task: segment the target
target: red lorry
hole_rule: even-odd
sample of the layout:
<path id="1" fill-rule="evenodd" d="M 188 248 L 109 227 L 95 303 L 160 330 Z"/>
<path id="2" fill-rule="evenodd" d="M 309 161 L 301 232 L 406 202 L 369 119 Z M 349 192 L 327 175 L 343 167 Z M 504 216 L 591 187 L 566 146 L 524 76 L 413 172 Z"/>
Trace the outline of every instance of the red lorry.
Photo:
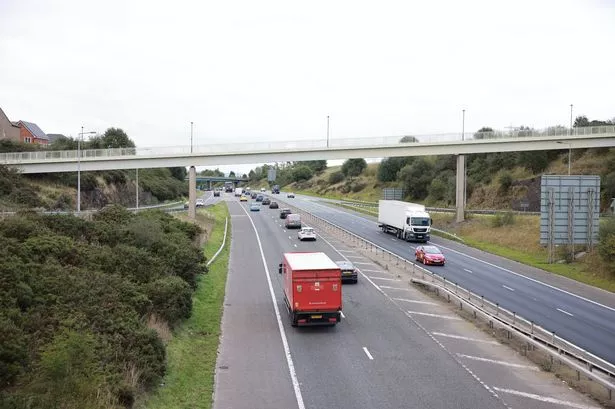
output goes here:
<path id="1" fill-rule="evenodd" d="M 342 295 L 341 274 L 339 266 L 324 253 L 320 252 L 292 252 L 284 254 L 282 262 L 279 266 L 279 273 L 283 275 L 284 287 L 284 298 L 289 314 L 292 326 L 324 325 L 334 325 L 341 321 Z"/>

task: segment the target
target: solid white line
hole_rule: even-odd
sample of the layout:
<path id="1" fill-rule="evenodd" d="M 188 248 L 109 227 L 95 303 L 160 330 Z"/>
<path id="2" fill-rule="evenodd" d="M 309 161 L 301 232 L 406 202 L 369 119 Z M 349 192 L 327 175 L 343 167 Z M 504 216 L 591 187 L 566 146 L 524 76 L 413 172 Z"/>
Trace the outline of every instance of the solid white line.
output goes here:
<path id="1" fill-rule="evenodd" d="M 471 274 L 474 273 L 470 270 L 465 268 L 463 270 Z"/>
<path id="2" fill-rule="evenodd" d="M 459 353 L 457 353 L 457 356 L 468 359 L 473 360 L 490 363 L 507 366 L 516 368 L 533 370 L 538 372 L 539 368 L 537 367 L 528 365 L 516 364 L 503 361 L 495 360 L 474 356 L 467 355 Z"/>
<path id="3" fill-rule="evenodd" d="M 510 291 L 514 292 L 515 290 L 512 288 L 505 285 L 502 285 L 502 287 Z"/>
<path id="4" fill-rule="evenodd" d="M 364 272 L 380 273 L 393 274 L 391 273 L 385 272 L 381 270 L 376 270 L 366 269 L 361 270 Z"/>
<path id="5" fill-rule="evenodd" d="M 572 296 L 590 303 L 595 305 L 609 310 L 615 312 L 615 308 L 604 305 L 592 300 L 551 285 L 538 280 L 513 271 L 486 261 L 477 258 L 445 246 L 439 245 L 439 247 L 443 248 L 476 261 L 483 263 L 490 266 L 536 283 L 561 292 L 568 295 Z"/>
<path id="6" fill-rule="evenodd" d="M 338 252 L 343 253 L 353 253 L 356 251 L 352 250 L 338 250 Z"/>
<path id="7" fill-rule="evenodd" d="M 418 315 L 433 317 L 438 318 L 453 320 L 460 320 L 460 318 L 456 316 L 451 316 L 436 314 L 428 313 L 413 311 L 407 311 L 407 314 Z"/>
<path id="8" fill-rule="evenodd" d="M 374 359 L 372 355 L 370 353 L 366 347 L 363 347 L 363 349 L 365 353 L 370 360 L 373 360 Z"/>
<path id="9" fill-rule="evenodd" d="M 537 400 L 544 402 L 552 403 L 567 406 L 578 409 L 599 409 L 599 407 L 575 403 L 561 400 L 545 396 L 538 395 L 504 388 L 493 387 L 494 390 L 501 392 L 524 397 Z"/>
<path id="10" fill-rule="evenodd" d="M 390 286 L 386 286 L 382 285 L 378 287 L 381 289 L 390 289 L 397 290 L 410 291 L 410 289 L 408 288 L 398 287 Z"/>
<path id="11" fill-rule="evenodd" d="M 484 343 L 494 345 L 500 345 L 498 342 L 494 341 L 477 339 L 475 338 L 466 337 L 452 334 L 448 334 L 439 332 L 432 332 L 433 335 L 450 338 L 464 340 L 475 342 Z"/>
<path id="12" fill-rule="evenodd" d="M 362 265 L 374 265 L 374 263 L 368 262 L 353 262 L 353 264 Z"/>
<path id="13" fill-rule="evenodd" d="M 389 281 L 401 281 L 397 279 L 396 279 L 380 277 L 373 276 L 369 276 L 370 279 L 382 280 Z"/>
<path id="14" fill-rule="evenodd" d="M 436 303 L 427 301 L 423 301 L 413 300 L 402 298 L 393 298 L 394 300 L 412 303 L 422 304 L 429 305 L 439 305 Z"/>
<path id="15" fill-rule="evenodd" d="M 569 316 L 573 317 L 574 315 L 571 313 L 566 311 L 559 308 L 557 308 L 557 310 Z"/>
<path id="16" fill-rule="evenodd" d="M 341 318 L 345 319 L 346 318 L 343 312 L 341 311 L 340 310 Z"/>
<path id="17" fill-rule="evenodd" d="M 305 409 L 304 401 L 303 400 L 299 382 L 296 373 L 288 342 L 282 322 L 280 313 L 272 284 L 272 282 L 259 235 L 256 227 L 251 217 L 243 207 L 242 208 L 248 217 L 252 225 L 255 232 L 263 264 L 265 270 L 270 294 L 273 305 L 284 350 L 295 395 L 299 409 Z"/>

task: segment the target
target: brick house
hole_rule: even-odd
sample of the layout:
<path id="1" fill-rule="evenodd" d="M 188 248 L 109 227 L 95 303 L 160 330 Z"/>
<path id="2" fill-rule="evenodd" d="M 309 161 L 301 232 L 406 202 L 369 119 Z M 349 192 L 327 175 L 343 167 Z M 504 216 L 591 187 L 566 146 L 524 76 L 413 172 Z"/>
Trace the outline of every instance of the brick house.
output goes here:
<path id="1" fill-rule="evenodd" d="M 23 143 L 29 143 L 43 145 L 49 145 L 49 139 L 45 133 L 35 124 L 33 123 L 20 120 L 18 123 L 20 130 L 20 141 Z"/>
<path id="2" fill-rule="evenodd" d="M 20 129 L 19 125 L 14 123 L 10 121 L 2 109 L 0 107 L 0 139 L 7 139 L 16 142 L 20 140 Z"/>

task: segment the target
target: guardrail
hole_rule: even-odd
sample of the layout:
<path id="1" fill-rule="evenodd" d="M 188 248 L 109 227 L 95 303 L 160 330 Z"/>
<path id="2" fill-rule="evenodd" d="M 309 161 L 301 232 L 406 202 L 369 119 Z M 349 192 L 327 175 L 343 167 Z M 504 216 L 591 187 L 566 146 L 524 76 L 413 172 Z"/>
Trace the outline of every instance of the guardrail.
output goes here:
<path id="1" fill-rule="evenodd" d="M 462 305 L 472 308 L 475 314 L 480 314 L 488 319 L 491 325 L 498 324 L 506 328 L 511 332 L 575 369 L 579 378 L 581 373 L 606 388 L 610 400 L 615 386 L 611 379 L 615 379 L 615 365 L 579 347 L 559 336 L 555 333 L 535 324 L 535 323 L 501 307 L 495 302 L 489 300 L 446 279 L 384 248 L 316 215 L 289 205 L 293 211 L 301 214 L 313 221 L 317 222 L 326 229 L 338 231 L 347 236 L 349 240 L 359 243 L 360 247 L 383 256 L 388 256 L 390 261 L 395 262 L 397 266 L 412 275 L 411 282 L 432 286 L 447 293 L 450 301 L 450 297 L 456 298 Z"/>
<path id="2" fill-rule="evenodd" d="M 497 210 L 497 209 L 466 209 L 465 212 L 469 214 L 483 214 L 492 215 L 500 213 L 507 213 L 511 212 L 515 214 L 522 215 L 540 215 L 540 212 L 526 211 Z M 340 200 L 339 203 L 343 205 L 358 207 L 369 208 L 378 208 L 378 202 L 357 201 L 349 200 Z M 438 213 L 456 213 L 457 209 L 453 208 L 425 207 L 427 212 Z"/>

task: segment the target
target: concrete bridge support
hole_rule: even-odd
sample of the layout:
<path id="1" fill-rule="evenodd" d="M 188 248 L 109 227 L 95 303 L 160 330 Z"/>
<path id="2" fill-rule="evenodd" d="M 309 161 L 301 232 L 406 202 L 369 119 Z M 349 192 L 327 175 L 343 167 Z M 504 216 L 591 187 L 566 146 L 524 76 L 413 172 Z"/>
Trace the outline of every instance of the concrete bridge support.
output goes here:
<path id="1" fill-rule="evenodd" d="M 189 171 L 189 203 L 188 214 L 190 219 L 196 219 L 196 170 L 195 166 L 190 166 Z"/>
<path id="2" fill-rule="evenodd" d="M 457 155 L 456 174 L 456 222 L 463 222 L 465 214 L 465 202 L 466 194 L 465 190 L 466 184 L 465 159 L 465 155 Z"/>

